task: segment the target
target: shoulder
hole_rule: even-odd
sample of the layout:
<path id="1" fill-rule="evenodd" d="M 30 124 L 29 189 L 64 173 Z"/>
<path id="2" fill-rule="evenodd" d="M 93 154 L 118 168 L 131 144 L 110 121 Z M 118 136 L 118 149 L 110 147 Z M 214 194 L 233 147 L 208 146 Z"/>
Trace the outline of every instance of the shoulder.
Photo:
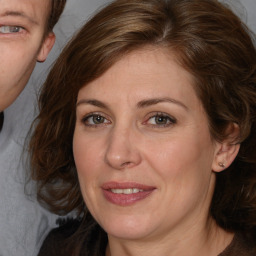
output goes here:
<path id="1" fill-rule="evenodd" d="M 103 230 L 88 213 L 81 221 L 76 219 L 67 219 L 58 223 L 60 227 L 54 229 L 49 233 L 44 242 L 39 252 L 38 256 L 63 256 L 72 255 L 75 251 L 76 255 L 90 256 L 93 255 L 103 255 L 105 251 L 107 244 L 107 235 Z"/>
<path id="2" fill-rule="evenodd" d="M 61 222 L 59 227 L 52 230 L 48 235 L 44 241 L 39 253 L 38 256 L 42 256 L 49 255 L 47 256 L 56 255 L 62 255 L 61 252 L 62 248 L 66 246 L 65 245 L 70 237 L 76 232 L 79 227 L 81 223 L 79 220 L 75 219 L 68 219 L 66 220 Z"/>
<path id="3" fill-rule="evenodd" d="M 256 254 L 256 232 L 247 233 L 243 232 L 241 232 L 236 234 L 232 242 L 219 256 L 234 256 L 238 255 L 245 256 L 255 256 Z"/>
<path id="4" fill-rule="evenodd" d="M 4 120 L 4 116 L 3 112 L 0 112 L 0 130 L 1 132 Z"/>

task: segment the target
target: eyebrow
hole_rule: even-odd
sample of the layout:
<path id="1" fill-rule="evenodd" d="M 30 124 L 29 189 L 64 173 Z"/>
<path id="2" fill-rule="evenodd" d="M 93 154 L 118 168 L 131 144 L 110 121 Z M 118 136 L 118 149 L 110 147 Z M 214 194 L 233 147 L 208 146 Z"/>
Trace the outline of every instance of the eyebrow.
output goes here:
<path id="1" fill-rule="evenodd" d="M 188 107 L 186 105 L 179 101 L 172 98 L 166 97 L 162 98 L 156 98 L 143 100 L 137 103 L 137 107 L 140 108 L 142 108 L 158 104 L 159 103 L 166 103 L 164 102 L 176 104 L 182 107 L 187 110 L 188 110 Z"/>
<path id="2" fill-rule="evenodd" d="M 34 24 L 38 25 L 38 22 L 31 17 L 24 13 L 25 12 L 13 11 L 8 11 L 4 12 L 4 13 L 0 15 L 2 17 L 10 16 L 17 17 L 21 17 L 26 19 L 30 22 Z"/>
<path id="3" fill-rule="evenodd" d="M 186 110 L 188 110 L 188 107 L 180 101 L 167 97 L 163 98 L 156 98 L 143 100 L 137 103 L 137 108 L 143 108 L 147 107 L 161 103 L 165 103 L 166 102 L 176 104 L 180 106 Z M 93 99 L 88 99 L 90 100 L 81 99 L 76 105 L 77 107 L 82 104 L 87 104 L 102 108 L 109 109 L 108 105 L 100 101 Z"/>
<path id="4" fill-rule="evenodd" d="M 82 104 L 87 104 L 102 108 L 109 109 L 109 107 L 107 105 L 100 101 L 92 99 L 88 100 L 83 99 L 79 101 L 76 105 L 77 107 Z"/>

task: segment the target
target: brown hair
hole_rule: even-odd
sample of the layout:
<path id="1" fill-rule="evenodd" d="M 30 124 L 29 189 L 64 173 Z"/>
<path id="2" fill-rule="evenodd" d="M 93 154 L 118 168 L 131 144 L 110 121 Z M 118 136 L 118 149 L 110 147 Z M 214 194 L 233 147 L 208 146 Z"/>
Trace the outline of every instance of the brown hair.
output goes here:
<path id="1" fill-rule="evenodd" d="M 48 32 L 52 31 L 55 25 L 58 21 L 64 9 L 66 2 L 66 0 L 51 0 L 51 7 L 49 15 L 48 20 L 46 27 L 46 32 Z"/>
<path id="2" fill-rule="evenodd" d="M 129 52 L 150 45 L 156 47 L 164 47 L 176 54 L 178 62 L 194 76 L 195 82 L 195 89 L 204 107 L 208 117 L 210 131 L 214 139 L 221 141 L 226 137 L 225 131 L 229 123 L 236 123 L 240 129 L 240 135 L 235 141 L 242 144 L 238 157 L 228 169 L 217 175 L 216 189 L 212 202 L 211 213 L 219 225 L 226 229 L 233 231 L 244 229 L 250 229 L 256 227 L 256 148 L 256 51 L 250 33 L 247 28 L 241 21 L 229 8 L 215 0 L 117 0 L 107 6 L 86 23 L 65 48 L 52 69 L 44 85 L 40 96 L 39 105 L 40 112 L 37 118 L 33 137 L 30 144 L 32 171 L 32 176 L 38 183 L 38 199 L 45 204 L 55 213 L 64 214 L 74 210 L 82 212 L 86 209 L 80 190 L 72 150 L 72 140 L 76 117 L 76 99 L 79 90 L 89 82 L 100 76 L 120 58 Z"/>

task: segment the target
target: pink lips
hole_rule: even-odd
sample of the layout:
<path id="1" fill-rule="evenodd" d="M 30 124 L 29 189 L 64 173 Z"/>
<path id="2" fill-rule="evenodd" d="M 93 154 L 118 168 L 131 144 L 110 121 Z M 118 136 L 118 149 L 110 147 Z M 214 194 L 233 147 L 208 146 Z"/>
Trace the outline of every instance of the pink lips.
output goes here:
<path id="1" fill-rule="evenodd" d="M 132 182 L 119 183 L 117 182 L 107 182 L 109 183 L 104 183 L 102 187 L 103 193 L 106 199 L 110 202 L 117 205 L 122 206 L 128 206 L 133 204 L 138 201 L 142 200 L 149 196 L 156 188 L 151 186 L 148 186 Z M 133 190 L 133 192 L 130 191 Z"/>

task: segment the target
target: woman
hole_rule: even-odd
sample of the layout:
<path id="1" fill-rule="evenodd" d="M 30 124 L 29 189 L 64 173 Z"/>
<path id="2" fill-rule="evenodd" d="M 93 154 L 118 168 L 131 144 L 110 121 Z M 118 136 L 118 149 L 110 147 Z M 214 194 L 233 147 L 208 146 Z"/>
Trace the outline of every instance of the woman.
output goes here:
<path id="1" fill-rule="evenodd" d="M 32 165 L 33 169 L 32 177 L 38 182 L 38 199 L 56 213 L 65 214 L 74 210 L 78 212 L 78 220 L 68 221 L 58 229 L 52 231 L 46 239 L 39 255 L 184 255 L 255 255 L 256 199 L 255 195 L 256 169 L 255 131 L 256 91 L 256 51 L 246 26 L 225 6 L 214 0 L 117 0 L 107 6 L 86 23 L 64 50 L 51 71 L 41 93 L 40 100 L 40 110 L 31 144 Z"/>

